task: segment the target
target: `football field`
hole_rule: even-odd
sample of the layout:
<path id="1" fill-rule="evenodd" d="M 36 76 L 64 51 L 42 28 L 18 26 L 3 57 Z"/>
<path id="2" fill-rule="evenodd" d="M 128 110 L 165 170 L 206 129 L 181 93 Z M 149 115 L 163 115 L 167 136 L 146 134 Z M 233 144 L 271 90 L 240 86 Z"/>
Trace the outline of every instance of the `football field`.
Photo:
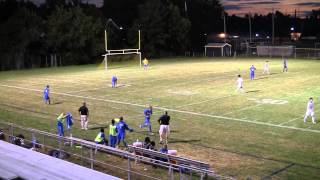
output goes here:
<path id="1" fill-rule="evenodd" d="M 133 64 L 120 64 L 112 65 L 107 72 L 96 65 L 76 66 L 17 71 L 0 72 L 0 121 L 12 122 L 27 127 L 56 132 L 56 117 L 62 112 L 71 112 L 78 121 L 79 117 L 77 110 L 85 100 L 90 112 L 89 123 L 90 131 L 80 131 L 80 122 L 76 122 L 74 132 L 75 136 L 93 140 L 99 130 L 95 127 L 107 126 L 112 118 L 123 116 L 125 120 L 135 131 L 128 134 L 128 142 L 132 142 L 138 139 L 142 141 L 147 134 L 146 129 L 140 129 L 138 125 L 144 122 L 143 110 L 147 104 L 153 105 L 154 111 L 152 118 L 154 135 L 150 139 L 159 142 L 157 120 L 166 109 L 171 117 L 170 127 L 172 132 L 169 141 L 169 149 L 177 149 L 179 155 L 203 161 L 210 163 L 214 171 L 221 175 L 232 176 L 239 179 L 251 178 L 256 179 L 266 178 L 281 179 L 320 179 L 320 123 L 313 125 L 310 118 L 306 124 L 303 120 L 309 96 L 314 98 L 316 116 L 320 116 L 320 61 L 291 59 L 288 60 L 289 73 L 282 73 L 282 59 L 269 59 L 271 75 L 262 75 L 265 59 L 235 59 L 177 58 L 171 59 L 151 60 L 150 70 L 146 71 Z M 50 85 L 52 105 L 45 105 L 43 101 L 43 89 L 48 84 Z M 244 77 L 244 93 L 236 92 L 238 73 Z M 249 69 L 252 64 L 257 68 L 256 79 L 252 81 L 249 78 Z M 118 88 L 111 88 L 111 78 L 115 74 L 118 78 Z M 157 144 L 158 150 L 161 145 Z"/>

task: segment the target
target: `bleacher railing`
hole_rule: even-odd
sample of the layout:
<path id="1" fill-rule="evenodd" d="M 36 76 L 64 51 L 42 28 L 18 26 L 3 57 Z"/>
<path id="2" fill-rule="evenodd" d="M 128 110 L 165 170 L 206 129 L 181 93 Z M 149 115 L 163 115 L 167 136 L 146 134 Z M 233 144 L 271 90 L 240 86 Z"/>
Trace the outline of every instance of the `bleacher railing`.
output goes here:
<path id="1" fill-rule="evenodd" d="M 37 149 L 38 146 L 40 146 L 39 152 L 48 153 L 49 149 L 58 151 L 59 158 L 64 158 L 63 154 L 70 156 L 71 161 L 108 174 L 120 176 L 129 180 L 132 179 L 165 179 L 166 176 L 169 179 L 206 179 L 210 178 L 217 179 L 233 179 L 232 177 L 222 176 L 214 173 L 210 168 L 209 164 L 202 162 L 182 157 L 165 154 L 158 152 L 132 146 L 127 147 L 130 152 L 103 145 L 100 145 L 93 142 L 73 137 L 61 137 L 55 134 L 31 128 L 27 128 L 10 123 L 0 122 L 0 127 L 9 141 L 17 137 L 18 134 L 23 134 L 25 137 L 24 141 L 29 143 L 31 148 Z M 151 173 L 142 173 L 141 167 L 158 167 Z M 164 176 L 163 175 L 164 170 L 167 170 L 168 174 Z"/>

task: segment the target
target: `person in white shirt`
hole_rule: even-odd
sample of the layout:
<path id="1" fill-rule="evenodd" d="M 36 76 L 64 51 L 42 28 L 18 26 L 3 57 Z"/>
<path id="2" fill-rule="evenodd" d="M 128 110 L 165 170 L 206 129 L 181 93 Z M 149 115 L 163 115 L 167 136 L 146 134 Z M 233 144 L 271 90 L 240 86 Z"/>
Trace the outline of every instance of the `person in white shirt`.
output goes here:
<path id="1" fill-rule="evenodd" d="M 263 74 L 268 74 L 269 75 L 270 74 L 269 65 L 269 61 L 265 61 L 264 67 Z"/>
<path id="2" fill-rule="evenodd" d="M 243 92 L 243 77 L 242 79 L 241 75 L 238 75 L 237 83 L 237 87 L 236 91 L 238 92 L 239 91 Z"/>
<path id="3" fill-rule="evenodd" d="M 304 123 L 306 123 L 308 117 L 310 116 L 312 119 L 313 124 L 316 124 L 316 119 L 314 109 L 314 104 L 312 96 L 311 98 L 310 96 L 309 101 L 307 105 L 307 109 L 304 119 Z"/>

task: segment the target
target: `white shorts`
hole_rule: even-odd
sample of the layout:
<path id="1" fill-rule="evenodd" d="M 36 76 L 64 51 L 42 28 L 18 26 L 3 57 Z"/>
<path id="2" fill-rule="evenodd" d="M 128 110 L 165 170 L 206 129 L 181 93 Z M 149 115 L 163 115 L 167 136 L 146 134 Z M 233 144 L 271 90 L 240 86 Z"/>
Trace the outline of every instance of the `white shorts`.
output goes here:
<path id="1" fill-rule="evenodd" d="M 88 120 L 87 115 L 82 115 L 80 116 L 81 122 L 86 122 Z"/>
<path id="2" fill-rule="evenodd" d="M 307 111 L 306 114 L 306 116 L 309 116 L 314 117 L 315 115 L 314 111 Z"/>
<path id="3" fill-rule="evenodd" d="M 169 125 L 160 125 L 160 130 L 159 131 L 160 135 L 161 135 L 166 133 L 167 135 L 168 136 L 170 132 L 170 130 Z"/>

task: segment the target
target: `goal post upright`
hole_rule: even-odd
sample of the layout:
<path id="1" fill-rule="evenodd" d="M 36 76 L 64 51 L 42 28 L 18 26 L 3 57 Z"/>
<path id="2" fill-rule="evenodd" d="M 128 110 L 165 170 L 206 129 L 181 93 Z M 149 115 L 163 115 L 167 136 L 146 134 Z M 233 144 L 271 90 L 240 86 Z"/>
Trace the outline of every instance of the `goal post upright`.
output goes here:
<path id="1" fill-rule="evenodd" d="M 139 29 L 138 32 L 138 49 L 108 49 L 108 37 L 106 29 L 104 32 L 105 49 L 106 53 L 103 55 L 101 56 L 104 56 L 105 68 L 106 72 L 108 69 L 108 56 L 117 55 L 135 54 L 137 54 L 139 56 L 139 60 L 140 68 L 142 67 L 142 62 L 141 47 L 141 34 Z"/>
<path id="2" fill-rule="evenodd" d="M 138 47 L 139 55 L 140 65 L 140 69 L 142 66 L 141 52 L 141 37 L 140 28 L 138 31 Z"/>
<path id="3" fill-rule="evenodd" d="M 107 41 L 107 32 L 105 29 L 105 49 L 106 53 L 108 53 L 107 50 L 108 52 Z M 107 54 L 104 55 L 105 67 L 106 72 L 108 67 L 107 64 L 108 64 L 107 61 Z"/>

